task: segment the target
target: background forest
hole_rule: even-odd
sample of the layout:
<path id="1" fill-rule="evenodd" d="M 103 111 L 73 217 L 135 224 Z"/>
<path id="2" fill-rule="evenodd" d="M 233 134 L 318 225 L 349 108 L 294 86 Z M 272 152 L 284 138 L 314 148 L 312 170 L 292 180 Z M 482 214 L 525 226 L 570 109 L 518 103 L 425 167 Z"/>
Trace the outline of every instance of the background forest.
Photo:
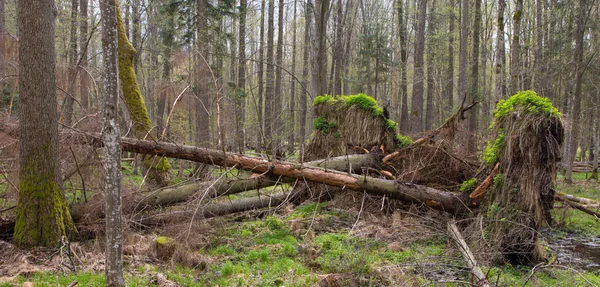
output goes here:
<path id="1" fill-rule="evenodd" d="M 593 0 L 566 1 L 554 0 L 388 0 L 268 0 L 124 0 L 119 2 L 91 0 L 56 1 L 0 0 L 0 257 L 13 258 L 0 265 L 0 282 L 12 282 L 66 280 L 92 285 L 124 286 L 126 280 L 129 285 L 312 285 L 329 286 L 430 284 L 437 281 L 460 285 L 469 280 L 488 286 L 495 275 L 496 285 L 561 285 L 577 274 L 575 285 L 597 285 L 600 236 L 597 189 L 600 148 L 600 2 Z M 62 245 L 60 254 L 33 263 L 29 247 Z M 456 259 L 456 244 L 468 268 Z M 570 216 L 570 209 L 578 209 L 588 215 Z M 106 268 L 106 278 L 97 278 L 101 266 Z M 69 275 L 45 278 L 57 270 Z M 107 251 L 103 262 L 98 257 L 101 248 Z M 464 255 L 470 244 L 476 255 Z M 474 258 L 483 263 L 484 275 Z"/>

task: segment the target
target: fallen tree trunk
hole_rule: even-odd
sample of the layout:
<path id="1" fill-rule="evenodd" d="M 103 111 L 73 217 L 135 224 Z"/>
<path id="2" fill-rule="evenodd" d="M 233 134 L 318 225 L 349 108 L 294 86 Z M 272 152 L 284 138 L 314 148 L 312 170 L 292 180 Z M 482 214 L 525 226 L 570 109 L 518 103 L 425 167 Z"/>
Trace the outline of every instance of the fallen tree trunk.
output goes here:
<path id="1" fill-rule="evenodd" d="M 477 264 L 476 260 L 455 223 L 454 220 L 450 220 L 447 225 L 448 233 L 452 239 L 453 239 L 462 255 L 465 262 L 473 275 L 476 279 L 475 286 L 484 287 L 491 287 L 485 275 Z"/>
<path id="2" fill-rule="evenodd" d="M 163 225 L 170 222 L 183 222 L 191 218 L 198 219 L 208 218 L 220 216 L 246 211 L 270 207 L 275 207 L 283 203 L 290 195 L 290 193 L 284 192 L 280 192 L 269 195 L 265 195 L 239 199 L 229 202 L 219 202 L 202 206 L 197 209 L 188 207 L 183 210 L 179 210 L 171 212 L 166 212 L 147 216 L 143 216 L 135 221 L 134 224 L 139 224 L 143 226 L 156 226 Z"/>
<path id="3" fill-rule="evenodd" d="M 447 192 L 424 186 L 403 182 L 356 175 L 323 168 L 306 166 L 302 164 L 285 162 L 271 162 L 265 159 L 221 152 L 216 150 L 200 148 L 194 146 L 180 145 L 169 143 L 127 138 L 122 138 L 122 150 L 142 154 L 163 156 L 193 161 L 213 165 L 236 168 L 251 171 L 255 173 L 262 173 L 272 176 L 281 176 L 291 178 L 303 178 L 309 181 L 359 191 L 365 191 L 371 194 L 384 196 L 410 203 L 420 203 L 436 209 L 457 215 L 463 215 L 469 212 L 474 205 L 467 195 Z M 84 135 L 78 140 L 101 147 L 101 141 L 96 136 Z"/>
<path id="4" fill-rule="evenodd" d="M 294 178 L 283 177 L 279 176 L 273 176 L 266 174 L 262 174 L 257 176 L 248 178 L 240 178 L 222 177 L 214 181 L 199 182 L 175 187 L 171 187 L 157 190 L 147 195 L 140 200 L 135 208 L 139 210 L 150 207 L 164 206 L 180 202 L 186 201 L 193 195 L 200 191 L 204 191 L 207 199 L 221 196 L 234 194 L 250 190 L 268 187 L 278 184 L 294 182 Z M 303 163 L 308 166 L 326 168 L 343 172 L 349 172 L 356 168 L 380 168 L 381 159 L 379 155 L 374 153 L 368 154 L 359 154 L 332 158 Z"/>

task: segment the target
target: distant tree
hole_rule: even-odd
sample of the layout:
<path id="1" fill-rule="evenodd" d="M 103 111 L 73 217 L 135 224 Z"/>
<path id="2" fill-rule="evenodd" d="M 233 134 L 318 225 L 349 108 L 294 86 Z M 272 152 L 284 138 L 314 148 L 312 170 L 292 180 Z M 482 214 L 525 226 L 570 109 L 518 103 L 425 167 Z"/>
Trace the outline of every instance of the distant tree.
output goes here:
<path id="1" fill-rule="evenodd" d="M 239 46 L 238 53 L 238 74 L 237 91 L 235 95 L 236 113 L 236 128 L 237 134 L 238 152 L 243 153 L 245 148 L 245 133 L 244 124 L 245 120 L 246 80 L 246 58 L 246 24 L 247 4 L 247 0 L 240 0 L 240 4 L 239 9 L 240 9 L 238 39 Z"/>
<path id="2" fill-rule="evenodd" d="M 118 66 L 117 62 L 118 56 L 117 21 L 118 2 L 114 0 L 101 0 L 100 4 L 102 19 L 102 40 L 104 72 L 105 76 L 104 86 L 103 123 L 102 133 L 105 150 L 103 163 L 105 179 L 104 183 L 106 216 L 105 273 L 107 286 L 125 286 L 123 274 L 123 238 L 121 208 L 121 150 L 118 120 L 118 100 L 119 96 L 118 75 Z"/>
<path id="3" fill-rule="evenodd" d="M 449 22 L 448 33 L 448 62 L 445 89 L 445 94 L 447 106 L 446 109 L 446 116 L 452 113 L 454 102 L 454 73 L 455 49 L 454 45 L 455 27 L 455 16 L 454 11 L 455 1 L 451 0 L 448 11 L 449 11 L 448 22 Z"/>
<path id="4" fill-rule="evenodd" d="M 418 16 L 418 22 L 416 30 L 416 39 L 414 48 L 415 62 L 414 67 L 413 90 L 411 106 L 411 113 L 412 117 L 411 131 L 417 133 L 423 131 L 423 105 L 424 83 L 425 77 L 424 68 L 425 33 L 427 5 L 427 0 L 419 0 L 418 5 L 419 9 Z"/>
<path id="5" fill-rule="evenodd" d="M 523 13 L 523 0 L 515 0 L 515 11 L 513 15 L 513 30 L 511 50 L 511 95 L 519 91 L 521 87 L 521 65 L 522 65 L 520 57 L 521 49 L 520 43 L 521 39 L 521 29 Z"/>
<path id="6" fill-rule="evenodd" d="M 494 100 L 497 102 L 503 98 L 507 96 L 506 86 L 505 65 L 505 52 L 504 29 L 505 25 L 504 23 L 504 19 L 506 4 L 506 0 L 499 0 L 499 4 L 498 8 L 497 17 L 496 56 L 495 63 L 495 76 L 496 74 L 495 83 Z"/>
<path id="7" fill-rule="evenodd" d="M 68 94 L 65 98 L 62 109 L 65 125 L 70 126 L 72 123 L 75 99 L 75 86 L 77 82 L 78 43 L 77 42 L 78 13 L 78 0 L 71 0 L 70 38 L 69 41 L 70 46 L 69 53 L 69 63 L 67 85 L 66 90 Z"/>
<path id="8" fill-rule="evenodd" d="M 326 38 L 327 28 L 330 11 L 330 4 L 331 0 L 315 0 L 314 7 L 315 31 L 314 35 L 310 35 L 313 37 L 312 49 L 313 53 L 313 71 L 312 96 L 318 96 L 326 93 L 327 89 L 327 47 Z"/>
<path id="9" fill-rule="evenodd" d="M 296 81 L 293 77 L 291 80 L 290 94 L 289 115 L 287 124 L 288 126 L 288 154 L 292 154 L 294 152 L 295 144 L 295 139 L 296 105 Z M 291 70 L 295 75 L 296 68 L 297 46 L 297 22 L 296 16 L 297 0 L 294 0 L 293 10 L 293 14 L 292 39 L 292 63 Z"/>
<path id="10" fill-rule="evenodd" d="M 408 99 L 407 76 L 408 57 L 408 53 L 407 24 L 404 19 L 404 5 L 403 0 L 397 0 L 396 2 L 398 18 L 398 29 L 400 44 L 400 56 L 401 78 L 400 88 L 401 96 L 401 108 L 400 127 L 400 131 L 406 133 L 410 131 L 409 115 L 408 108 Z"/>
<path id="11" fill-rule="evenodd" d="M 260 26 L 259 38 L 258 57 L 257 66 L 258 64 L 257 73 L 258 88 L 257 97 L 257 109 L 258 126 L 259 124 L 258 130 L 256 142 L 257 142 L 257 152 L 261 152 L 263 150 L 264 138 L 265 140 L 264 133 L 264 107 L 264 79 L 263 81 L 264 73 L 264 37 L 265 37 L 264 33 L 265 29 L 264 25 L 265 19 L 265 10 L 266 4 L 265 0 L 262 0 L 261 3 Z"/>
<path id="12" fill-rule="evenodd" d="M 305 17 L 303 59 L 303 65 L 302 78 L 303 88 L 300 94 L 299 102 L 300 106 L 299 118 L 299 126 L 300 132 L 299 141 L 302 143 L 300 147 L 300 160 L 302 160 L 303 148 L 306 139 L 307 125 L 307 98 L 309 83 L 310 62 L 311 36 L 311 31 L 313 8 L 311 0 L 307 0 L 305 3 L 304 12 Z"/>
<path id="13" fill-rule="evenodd" d="M 275 96 L 274 67 L 275 60 L 274 57 L 274 15 L 275 7 L 274 0 L 268 0 L 267 44 L 266 61 L 267 61 L 266 74 L 266 86 L 264 102 L 265 106 L 264 111 L 264 120 L 265 124 L 264 133 L 264 138 L 266 142 L 265 147 L 266 151 L 269 155 L 273 154 L 273 148 L 274 150 L 272 133 L 275 119 L 274 117 L 273 100 Z"/>
<path id="14" fill-rule="evenodd" d="M 469 30 L 468 32 L 469 24 L 469 10 L 468 6 L 469 0 L 461 0 L 461 26 L 460 41 L 459 64 L 459 77 L 458 81 L 459 89 L 459 97 L 461 104 L 466 100 L 467 92 L 467 60 L 468 40 Z"/>
<path id="15" fill-rule="evenodd" d="M 55 44 L 54 40 L 56 7 L 54 0 L 18 0 L 19 56 L 20 126 L 20 172 L 19 193 L 16 211 L 16 222 L 13 240 L 16 245 L 22 247 L 42 246 L 58 247 L 67 236 L 74 235 L 76 231 L 62 192 L 59 152 L 57 100 L 56 91 Z"/>
<path id="16" fill-rule="evenodd" d="M 80 0 L 79 8 L 80 14 L 79 41 L 80 52 L 79 71 L 79 92 L 81 99 L 81 108 L 84 113 L 90 108 L 89 97 L 89 80 L 90 76 L 87 72 L 88 62 L 88 36 L 88 0 Z"/>
<path id="17" fill-rule="evenodd" d="M 471 85 L 470 94 L 471 102 L 481 102 L 479 82 L 479 70 L 480 42 L 481 34 L 480 36 L 481 24 L 481 0 L 475 0 L 474 15 L 472 49 L 472 54 Z M 475 154 L 477 147 L 477 137 L 479 116 L 479 112 L 481 104 L 477 104 L 470 112 L 469 119 L 469 131 L 474 135 L 469 137 L 468 144 L 468 151 Z"/>
<path id="18" fill-rule="evenodd" d="M 277 152 L 281 152 L 282 114 L 282 100 L 284 93 L 282 89 L 282 77 L 283 71 L 281 67 L 283 66 L 283 40 L 284 2 L 283 0 L 279 0 L 278 9 L 278 32 L 277 36 L 276 53 L 275 85 L 274 94 L 272 98 L 272 114 L 273 126 L 272 124 L 273 145 Z"/>

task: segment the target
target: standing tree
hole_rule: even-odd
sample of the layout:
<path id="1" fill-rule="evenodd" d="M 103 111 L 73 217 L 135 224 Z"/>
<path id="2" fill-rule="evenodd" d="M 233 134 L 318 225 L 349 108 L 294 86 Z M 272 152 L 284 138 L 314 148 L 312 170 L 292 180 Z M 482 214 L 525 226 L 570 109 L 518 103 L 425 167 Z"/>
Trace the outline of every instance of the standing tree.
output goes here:
<path id="1" fill-rule="evenodd" d="M 472 47 L 473 52 L 471 76 L 471 85 L 470 94 L 471 102 L 480 102 L 479 77 L 479 59 L 481 16 L 481 0 L 475 0 L 475 5 L 474 10 L 475 16 L 474 21 L 473 38 L 472 42 L 473 48 Z M 471 153 L 476 153 L 477 135 L 480 105 L 476 105 L 471 111 L 471 115 L 469 117 L 469 130 L 473 136 L 470 136 L 468 142 L 468 151 Z"/>
<path id="2" fill-rule="evenodd" d="M 416 30 L 416 34 L 414 64 L 413 92 L 411 106 L 412 123 L 411 128 L 412 132 L 423 132 L 423 108 L 424 78 L 424 58 L 425 36 L 426 16 L 427 0 L 420 0 L 418 4 L 419 9 L 418 16 L 418 22 Z"/>
<path id="3" fill-rule="evenodd" d="M 102 132 L 105 149 L 103 165 L 104 165 L 105 185 L 106 230 L 105 273 L 107 286 L 125 286 L 123 274 L 123 242 L 121 208 L 121 147 L 117 115 L 118 111 L 118 66 L 117 62 L 118 52 L 116 9 L 116 0 L 101 0 L 102 28 L 102 43 L 105 80 L 104 84 L 105 94 L 103 109 L 103 125 Z"/>
<path id="4" fill-rule="evenodd" d="M 198 56 L 197 63 L 195 68 L 196 72 L 196 76 L 194 88 L 194 92 L 197 96 L 196 107 L 196 141 L 199 146 L 204 147 L 208 147 L 210 134 L 209 133 L 209 93 L 208 89 L 209 85 L 209 69 L 208 58 L 209 54 L 208 41 L 208 0 L 197 0 L 197 19 L 196 25 L 198 38 L 196 42 L 197 44 Z"/>
<path id="5" fill-rule="evenodd" d="M 121 87 L 124 97 L 124 101 L 127 106 L 132 122 L 132 129 L 135 136 L 141 139 L 153 139 L 152 126 L 138 83 L 134 70 L 134 58 L 136 51 L 128 40 L 123 20 L 121 15 L 119 6 L 117 1 L 117 15 L 118 55 L 119 76 Z M 161 187 L 168 185 L 169 181 L 169 172 L 171 168 L 167 159 L 155 156 L 147 156 L 142 161 L 144 168 L 149 169 L 149 178 Z"/>
<path id="6" fill-rule="evenodd" d="M 236 123 L 238 150 L 240 153 L 244 153 L 245 143 L 245 134 L 244 130 L 245 114 L 245 105 L 246 93 L 245 89 L 246 83 L 246 57 L 245 53 L 246 45 L 246 20 L 247 0 L 240 0 L 240 19 L 238 35 L 239 36 L 238 77 L 238 82 L 237 84 L 238 90 L 235 96 L 236 106 Z"/>
<path id="7" fill-rule="evenodd" d="M 408 56 L 407 49 L 408 45 L 407 34 L 407 23 L 405 23 L 404 18 L 403 0 L 398 0 L 396 1 L 398 16 L 398 29 L 400 44 L 400 55 L 401 77 L 401 86 L 400 90 L 401 94 L 401 104 L 400 127 L 400 131 L 405 133 L 410 131 L 410 127 L 408 109 L 408 97 L 407 76 Z"/>
<path id="8" fill-rule="evenodd" d="M 326 93 L 327 89 L 327 46 L 326 37 L 327 27 L 330 11 L 330 0 L 315 0 L 315 32 L 313 36 L 313 71 L 312 96 L 317 96 Z"/>
<path id="9" fill-rule="evenodd" d="M 281 152 L 281 135 L 282 129 L 281 125 L 282 111 L 282 75 L 283 71 L 281 67 L 283 66 L 283 28 L 284 6 L 284 0 L 279 0 L 278 9 L 278 32 L 276 50 L 276 63 L 277 67 L 275 73 L 275 92 L 272 98 L 272 109 L 273 117 L 272 115 L 273 124 L 272 133 L 273 137 L 274 147 L 277 152 Z"/>
<path id="10" fill-rule="evenodd" d="M 84 114 L 90 106 L 89 101 L 89 76 L 86 71 L 88 63 L 87 55 L 88 45 L 88 0 L 80 0 L 79 8 L 80 14 L 80 19 L 79 44 L 80 48 L 79 79 L 79 91 L 81 99 L 81 108 Z"/>
<path id="11" fill-rule="evenodd" d="M 290 94 L 289 114 L 288 121 L 288 154 L 292 155 L 294 151 L 295 139 L 295 122 L 296 100 L 296 92 L 295 88 L 296 81 L 292 77 L 291 81 Z M 295 75 L 296 68 L 297 46 L 297 21 L 296 16 L 297 0 L 294 0 L 293 11 L 293 15 L 294 21 L 292 29 L 292 65 L 291 70 Z"/>
<path id="12" fill-rule="evenodd" d="M 518 92 L 520 88 L 522 74 L 521 76 L 520 44 L 521 28 L 521 21 L 523 14 L 523 0 L 516 0 L 516 6 L 515 11 L 513 15 L 513 33 L 511 51 L 511 94 Z"/>
<path id="13" fill-rule="evenodd" d="M 299 100 L 300 108 L 299 117 L 300 115 L 299 124 L 300 133 L 299 140 L 301 142 L 300 149 L 300 160 L 303 161 L 304 147 L 303 149 L 306 138 L 306 134 L 307 108 L 307 96 L 308 92 L 306 89 L 308 89 L 310 65 L 309 67 L 310 49 L 310 45 L 311 33 L 310 29 L 312 21 L 312 2 L 310 1 L 306 1 L 304 11 L 305 16 L 304 37 L 303 62 L 303 68 L 302 75 L 303 87 L 300 96 Z"/>
<path id="14" fill-rule="evenodd" d="M 462 105 L 466 98 L 467 72 L 467 52 L 468 46 L 468 21 L 469 17 L 468 6 L 469 0 L 462 0 L 461 7 L 461 25 L 460 42 L 459 65 L 459 78 L 458 82 L 459 88 L 459 98 Z"/>
<path id="15" fill-rule="evenodd" d="M 274 73 L 274 54 L 273 50 L 274 46 L 274 13 L 275 9 L 274 0 L 269 0 L 268 7 L 267 41 L 267 51 L 266 55 L 267 59 L 266 78 L 266 86 L 264 102 L 265 107 L 264 110 L 264 118 L 265 126 L 264 130 L 265 148 L 267 154 L 272 154 L 273 150 L 272 128 L 274 123 L 273 108 L 273 100 L 275 96 Z"/>
<path id="16" fill-rule="evenodd" d="M 504 21 L 504 17 L 506 5 L 506 0 L 499 0 L 498 12 L 497 17 L 496 55 L 495 74 L 496 74 L 495 85 L 494 100 L 497 102 L 506 96 L 506 87 L 505 64 L 505 56 Z"/>
<path id="17" fill-rule="evenodd" d="M 23 247 L 40 246 L 57 247 L 65 236 L 73 235 L 76 231 L 61 190 L 58 130 L 58 120 L 55 67 L 55 44 L 54 40 L 56 7 L 53 0 L 18 0 L 19 56 L 19 86 L 21 102 L 20 113 L 20 178 L 14 237 L 15 245 Z"/>
<path id="18" fill-rule="evenodd" d="M 445 87 L 445 94 L 447 101 L 447 111 L 446 116 L 452 113 L 454 102 L 454 60 L 455 62 L 454 54 L 455 52 L 454 43 L 455 27 L 454 0 L 450 1 L 449 14 L 448 20 L 449 22 L 448 35 L 449 33 L 448 44 L 448 60 L 447 75 Z"/>
<path id="19" fill-rule="evenodd" d="M 257 142 L 257 152 L 261 152 L 263 150 L 264 136 L 264 126 L 263 115 L 264 106 L 263 102 L 264 90 L 264 85 L 263 81 L 264 71 L 264 28 L 265 8 L 266 4 L 265 0 L 262 0 L 261 3 L 260 25 L 258 54 L 258 58 L 257 65 L 258 65 L 257 72 L 258 90 L 257 95 L 258 101 L 256 109 L 258 124 L 258 130 L 256 144 Z"/>

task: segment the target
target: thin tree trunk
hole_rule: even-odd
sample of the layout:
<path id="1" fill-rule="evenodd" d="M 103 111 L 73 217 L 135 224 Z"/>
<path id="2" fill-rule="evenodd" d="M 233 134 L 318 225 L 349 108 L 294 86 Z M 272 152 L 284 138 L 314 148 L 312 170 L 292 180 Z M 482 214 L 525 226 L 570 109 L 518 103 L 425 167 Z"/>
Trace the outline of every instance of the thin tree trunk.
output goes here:
<path id="1" fill-rule="evenodd" d="M 266 142 L 265 147 L 267 155 L 272 155 L 274 146 L 272 134 L 274 122 L 275 122 L 273 106 L 273 101 L 275 96 L 274 69 L 274 22 L 275 0 L 269 0 L 268 11 L 267 34 L 267 50 L 266 55 L 267 59 L 266 78 L 265 103 L 265 110 L 264 114 L 265 124 L 264 137 Z"/>
<path id="2" fill-rule="evenodd" d="M 278 31 L 276 51 L 276 64 L 277 66 L 275 72 L 275 92 L 272 98 L 273 102 L 273 106 L 272 110 L 273 114 L 272 119 L 273 120 L 272 137 L 273 145 L 276 153 L 282 153 L 282 148 L 281 144 L 282 136 L 282 100 L 283 96 L 282 87 L 282 75 L 283 71 L 281 68 L 283 64 L 283 32 L 284 2 L 283 0 L 279 0 L 278 9 Z"/>
<path id="3" fill-rule="evenodd" d="M 310 43 L 311 35 L 310 30 L 312 19 L 312 4 L 310 0 L 306 1 L 305 8 L 304 46 L 303 53 L 303 70 L 302 74 L 303 84 L 303 88 L 300 94 L 299 104 L 300 104 L 299 122 L 300 136 L 299 140 L 301 144 L 300 145 L 300 160 L 302 163 L 304 151 L 304 146 L 306 139 L 306 134 L 307 128 L 306 124 L 307 118 L 307 90 L 309 83 L 309 75 L 310 67 L 309 62 L 310 52 Z"/>
<path id="4" fill-rule="evenodd" d="M 118 52 L 117 26 L 116 15 L 118 10 L 115 6 L 116 0 L 101 1 L 103 57 L 105 80 L 104 84 L 105 96 L 103 108 L 103 126 L 102 131 L 105 150 L 103 164 L 104 168 L 105 184 L 106 231 L 105 258 L 106 286 L 125 286 L 123 271 L 123 245 L 121 189 L 121 154 L 119 129 L 117 116 L 119 94 L 118 87 L 118 68 L 117 64 Z"/>
<path id="5" fill-rule="evenodd" d="M 436 2 L 433 0 L 431 3 L 429 15 L 428 34 L 430 39 L 428 43 L 427 54 L 427 96 L 426 103 L 425 130 L 430 130 L 433 124 L 435 111 L 434 107 L 435 95 L 435 70 L 434 63 L 436 55 L 435 54 L 437 43 L 433 36 L 435 35 L 436 31 L 436 23 L 435 12 L 436 14 L 435 6 Z"/>
<path id="6" fill-rule="evenodd" d="M 168 108 L 166 105 L 170 89 L 171 65 L 171 59 L 172 47 L 174 43 L 175 31 L 175 11 L 170 7 L 165 9 L 164 16 L 166 16 L 166 22 L 164 26 L 161 30 L 161 33 L 163 52 L 162 83 L 159 98 L 157 104 L 157 112 L 156 116 L 157 130 L 157 136 L 160 138 L 162 134 L 164 134 L 167 128 L 164 119 L 165 113 L 168 113 Z"/>
<path id="7" fill-rule="evenodd" d="M 481 102 L 479 83 L 479 60 L 481 20 L 481 0 L 475 0 L 474 14 L 475 13 L 472 46 L 473 54 L 471 76 L 471 85 L 470 94 L 471 102 Z M 469 130 L 471 134 L 468 140 L 468 152 L 472 154 L 476 152 L 477 148 L 477 139 L 480 105 L 476 105 L 471 109 L 469 117 Z"/>
<path id="8" fill-rule="evenodd" d="M 505 25 L 504 23 L 504 19 L 506 4 L 506 0 L 499 0 L 497 19 L 496 54 L 495 72 L 496 76 L 495 83 L 494 99 L 496 103 L 506 96 L 506 82 L 505 69 L 505 52 L 504 29 Z"/>
<path id="9" fill-rule="evenodd" d="M 19 62 L 20 119 L 19 176 L 20 180 L 16 212 L 16 222 L 13 240 L 16 245 L 22 247 L 44 246 L 51 247 L 59 247 L 65 237 L 74 235 L 76 231 L 63 195 L 60 170 L 57 99 L 56 92 L 55 44 L 54 40 L 56 7 L 54 0 L 18 0 L 17 18 L 19 30 L 19 44 L 18 48 Z"/>
<path id="10" fill-rule="evenodd" d="M 448 115 L 452 114 L 454 103 L 454 63 L 455 59 L 454 56 L 455 50 L 454 46 L 455 34 L 455 16 L 454 12 L 455 4 L 455 0 L 450 1 L 449 15 L 448 19 L 449 23 L 449 27 L 448 52 L 448 64 L 446 81 L 445 88 L 446 104 L 447 102 L 446 113 L 444 114 Z"/>
<path id="11" fill-rule="evenodd" d="M 326 39 L 327 27 L 330 11 L 329 7 L 330 5 L 330 0 L 315 0 L 315 31 L 313 43 L 313 96 L 325 94 L 327 90 L 327 54 L 326 47 L 327 49 Z"/>
<path id="12" fill-rule="evenodd" d="M 400 51 L 401 57 L 400 61 L 401 71 L 401 102 L 400 131 L 404 133 L 409 133 L 410 129 L 408 106 L 408 97 L 407 76 L 408 56 L 407 49 L 408 45 L 407 36 L 407 24 L 404 20 L 404 5 L 403 0 L 397 0 L 398 20 L 398 28 L 400 43 Z"/>
<path id="13" fill-rule="evenodd" d="M 464 103 L 467 95 L 466 84 L 467 86 L 467 54 L 468 46 L 469 11 L 468 4 L 469 0 L 462 0 L 461 9 L 461 29 L 460 42 L 459 65 L 459 97 L 461 105 Z"/>
<path id="14" fill-rule="evenodd" d="M 141 16 L 139 11 L 141 3 L 140 0 L 131 0 L 132 2 L 131 6 L 132 12 L 131 10 L 132 16 L 132 27 L 131 31 L 132 39 L 132 44 L 137 52 L 134 58 L 134 68 L 136 75 L 140 76 L 139 65 L 140 60 L 142 56 L 143 49 L 141 49 L 141 27 L 140 20 Z"/>
<path id="15" fill-rule="evenodd" d="M 523 14 L 523 0 L 515 0 L 516 4 L 515 11 L 513 15 L 513 34 L 511 50 L 511 94 L 515 94 L 517 92 L 521 89 L 521 84 L 522 78 L 521 71 L 520 48 L 521 27 L 522 23 L 521 22 Z"/>
<path id="16" fill-rule="evenodd" d="M 585 27 L 587 0 L 579 0 L 579 14 L 576 20 L 575 42 L 574 61 L 576 66 L 575 91 L 573 97 L 571 115 L 571 122 L 570 126 L 571 130 L 571 134 L 569 147 L 570 147 L 567 163 L 565 177 L 565 182 L 572 183 L 572 164 L 575 159 L 576 152 L 579 145 L 580 121 L 583 77 L 584 71 L 583 53 L 584 49 L 583 44 L 585 29 Z"/>
<path id="17" fill-rule="evenodd" d="M 78 0 L 72 0 L 71 3 L 70 36 L 69 63 L 67 85 L 66 89 L 67 93 L 62 109 L 64 120 L 64 125 L 71 126 L 73 117 L 75 98 L 75 88 L 77 81 L 77 73 L 78 69 L 76 65 L 78 60 L 77 28 L 78 24 Z"/>
<path id="18" fill-rule="evenodd" d="M 195 93 L 198 98 L 196 102 L 196 144 L 201 147 L 208 147 L 210 142 L 209 125 L 209 111 L 210 107 L 209 88 L 209 76 L 208 72 L 209 66 L 208 41 L 209 39 L 208 34 L 209 30 L 208 23 L 208 4 L 207 0 L 197 0 L 197 42 L 198 57 L 195 69 L 196 69 L 197 77 L 195 83 Z"/>
<path id="19" fill-rule="evenodd" d="M 335 63 L 335 68 L 333 80 L 334 82 L 333 94 L 338 95 L 342 94 L 342 77 L 341 73 L 342 69 L 342 63 L 344 51 L 343 50 L 343 18 L 343 0 L 338 0 L 337 5 L 337 15 L 335 47 L 335 53 L 334 51 L 333 56 Z M 345 12 L 348 13 L 348 11 Z"/>
<path id="20" fill-rule="evenodd" d="M 256 108 L 257 110 L 258 125 L 257 142 L 257 152 L 262 152 L 264 147 L 263 146 L 265 140 L 264 127 L 265 127 L 264 120 L 264 116 L 263 112 L 264 108 L 263 100 L 264 84 L 263 78 L 264 72 L 264 36 L 265 8 L 266 4 L 265 0 L 261 0 L 261 4 L 260 35 L 258 57 L 258 77 L 258 103 Z"/>
<path id="21" fill-rule="evenodd" d="M 288 124 L 287 133 L 288 131 L 288 154 L 290 155 L 294 153 L 295 147 L 295 127 L 296 113 L 295 115 L 296 107 L 296 82 L 294 78 L 291 79 L 289 111 Z M 297 0 L 294 0 L 293 13 L 292 41 L 292 64 L 291 69 L 293 75 L 296 71 L 297 45 L 297 24 L 298 22 L 296 16 Z"/>
<path id="22" fill-rule="evenodd" d="M 414 63 L 413 93 L 412 95 L 411 110 L 412 120 L 411 131 L 415 133 L 419 133 L 423 131 L 423 105 L 424 83 L 425 78 L 424 67 L 425 32 L 427 7 L 427 0 L 419 0 L 418 5 L 419 9 L 418 16 L 418 22 L 416 30 L 416 37 L 414 49 L 415 58 Z"/>
<path id="23" fill-rule="evenodd" d="M 81 58 L 79 66 L 79 91 L 81 99 L 81 104 L 82 114 L 85 114 L 90 107 L 89 96 L 89 76 L 86 71 L 88 65 L 87 54 L 88 46 L 87 48 L 88 38 L 88 0 L 80 0 L 80 29 L 79 34 L 80 58 Z"/>
<path id="24" fill-rule="evenodd" d="M 240 0 L 240 18 L 238 35 L 239 40 L 238 73 L 238 91 L 235 96 L 236 102 L 236 114 L 238 151 L 243 155 L 245 148 L 245 130 L 244 126 L 245 120 L 246 80 L 246 56 L 245 52 L 246 46 L 246 20 L 247 0 Z"/>

